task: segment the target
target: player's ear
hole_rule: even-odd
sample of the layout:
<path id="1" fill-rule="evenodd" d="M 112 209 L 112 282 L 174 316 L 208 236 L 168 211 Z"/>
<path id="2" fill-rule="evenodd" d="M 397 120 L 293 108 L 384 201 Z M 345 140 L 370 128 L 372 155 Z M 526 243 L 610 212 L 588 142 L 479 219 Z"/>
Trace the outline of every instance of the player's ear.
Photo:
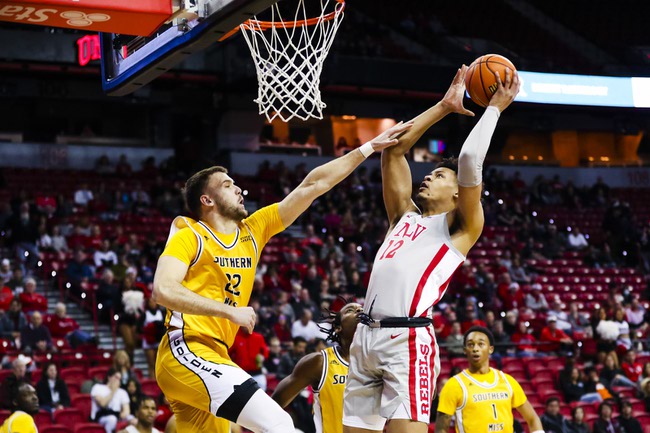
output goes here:
<path id="1" fill-rule="evenodd" d="M 214 202 L 213 201 L 209 196 L 204 194 L 200 196 L 200 201 L 202 205 L 209 206 L 213 205 Z"/>
<path id="2" fill-rule="evenodd" d="M 493 355 L 494 350 L 494 346 L 490 346 L 489 351 L 490 356 L 492 353 Z"/>

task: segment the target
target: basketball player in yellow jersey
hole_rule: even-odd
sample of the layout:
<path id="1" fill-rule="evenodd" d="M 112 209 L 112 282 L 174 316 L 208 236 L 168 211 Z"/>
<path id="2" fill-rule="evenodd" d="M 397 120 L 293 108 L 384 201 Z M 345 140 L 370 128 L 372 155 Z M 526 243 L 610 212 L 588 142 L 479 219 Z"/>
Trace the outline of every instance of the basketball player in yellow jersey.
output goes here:
<path id="1" fill-rule="evenodd" d="M 240 326 L 253 330 L 257 316 L 248 304 L 261 251 L 269 239 L 293 223 L 315 200 L 345 178 L 372 153 L 396 144 L 399 140 L 391 138 L 411 128 L 411 123 L 401 123 L 389 129 L 358 149 L 312 170 L 300 185 L 280 202 L 261 209 L 248 216 L 240 189 L 223 167 L 212 167 L 198 172 L 186 182 L 184 194 L 187 207 L 198 219 L 177 217 L 174 221 L 166 247 L 159 260 L 154 279 L 153 299 L 168 309 L 166 324 L 168 330 L 159 347 L 155 372 L 158 383 L 170 402 L 179 432 L 206 432 L 225 433 L 229 431 L 229 420 L 255 432 L 286 433 L 295 431 L 290 416 L 259 388 L 253 379 L 229 359 L 228 351 Z"/>
<path id="2" fill-rule="evenodd" d="M 464 350 L 469 362 L 469 368 L 451 378 L 441 390 L 435 428 L 435 433 L 448 433 L 452 416 L 456 414 L 456 433 L 490 433 L 494 432 L 513 433 L 513 420 L 512 409 L 516 409 L 523 417 L 532 433 L 544 433 L 541 422 L 517 381 L 509 375 L 489 367 L 489 358 L 494 350 L 494 338 L 491 332 L 485 327 L 476 326 L 469 329 L 464 336 Z"/>
<path id="3" fill-rule="evenodd" d="M 0 428 L 0 433 L 38 433 L 35 422 L 32 416 L 39 412 L 39 401 L 34 387 L 28 383 L 17 381 L 8 385 L 7 395 L 13 406 L 14 410 L 10 417 L 6 419 Z"/>
<path id="4" fill-rule="evenodd" d="M 285 407 L 306 387 L 311 385 L 314 391 L 314 421 L 317 433 L 342 433 L 343 397 L 348 370 L 350 346 L 359 320 L 357 314 L 363 312 L 363 307 L 356 303 L 348 303 L 337 313 L 332 316 L 330 322 L 332 326 L 329 332 L 328 340 L 340 344 L 303 357 L 296 365 L 293 372 L 279 383 L 272 397 L 280 406 Z"/>

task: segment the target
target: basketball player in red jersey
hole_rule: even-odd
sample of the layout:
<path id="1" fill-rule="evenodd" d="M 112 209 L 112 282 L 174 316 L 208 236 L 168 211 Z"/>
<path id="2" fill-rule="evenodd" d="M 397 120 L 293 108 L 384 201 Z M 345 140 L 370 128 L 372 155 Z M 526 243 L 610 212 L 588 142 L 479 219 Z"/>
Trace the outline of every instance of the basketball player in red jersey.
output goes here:
<path id="1" fill-rule="evenodd" d="M 482 167 L 500 113 L 510 105 L 519 91 L 520 83 L 517 75 L 508 70 L 504 82 L 498 79 L 498 87 L 485 112 L 464 143 L 458 160 L 443 160 L 421 183 L 416 196 L 417 206 L 412 199 L 412 178 L 405 155 L 428 128 L 450 113 L 474 115 L 463 107 L 464 79 L 468 68 L 464 65 L 457 73 L 443 100 L 413 120 L 414 126 L 403 135 L 397 145 L 382 152 L 382 176 L 384 200 L 390 224 L 387 236 L 375 259 L 360 325 L 355 334 L 351 348 L 349 374 L 344 397 L 344 433 L 381 432 L 389 419 L 388 433 L 426 433 L 430 415 L 430 407 L 439 368 L 438 348 L 431 323 L 432 308 L 442 297 L 452 276 L 482 232 L 484 219 L 481 203 Z"/>

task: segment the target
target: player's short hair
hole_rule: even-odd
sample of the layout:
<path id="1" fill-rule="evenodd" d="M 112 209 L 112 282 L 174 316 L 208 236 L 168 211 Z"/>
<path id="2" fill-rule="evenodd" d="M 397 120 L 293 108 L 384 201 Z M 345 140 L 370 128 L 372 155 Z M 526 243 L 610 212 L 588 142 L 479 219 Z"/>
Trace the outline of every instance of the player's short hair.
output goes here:
<path id="1" fill-rule="evenodd" d="M 200 198 L 203 194 L 209 178 L 213 174 L 218 172 L 223 173 L 228 173 L 227 169 L 221 166 L 212 166 L 196 173 L 187 180 L 183 189 L 183 196 L 187 210 L 195 216 L 200 217 L 201 213 L 201 205 Z"/>
<path id="2" fill-rule="evenodd" d="M 453 171 L 457 174 L 458 174 L 458 159 L 454 157 L 449 157 L 451 158 L 445 158 L 436 164 L 435 169 L 442 168 L 447 168 Z"/>
<path id="3" fill-rule="evenodd" d="M 15 409 L 18 409 L 14 403 L 17 399 L 20 391 L 20 388 L 29 384 L 28 382 L 21 379 L 17 379 L 14 375 L 10 375 L 4 380 L 3 387 L 6 391 L 7 402 Z"/>
<path id="4" fill-rule="evenodd" d="M 546 400 L 545 405 L 547 407 L 552 403 L 556 402 L 559 404 L 561 403 L 559 398 L 557 397 L 550 397 Z"/>
<path id="5" fill-rule="evenodd" d="M 147 401 L 153 401 L 156 406 L 157 406 L 157 403 L 155 398 L 151 396 L 147 395 L 143 395 L 138 401 L 137 406 L 138 410 L 142 407 L 143 403 Z"/>
<path id="6" fill-rule="evenodd" d="M 491 331 L 485 327 L 481 326 L 473 326 L 467 330 L 464 335 L 463 340 L 463 346 L 465 346 L 467 342 L 467 339 L 470 333 L 474 332 L 478 332 L 483 334 L 487 336 L 488 340 L 489 340 L 490 346 L 494 346 L 495 342 L 494 337 Z"/>

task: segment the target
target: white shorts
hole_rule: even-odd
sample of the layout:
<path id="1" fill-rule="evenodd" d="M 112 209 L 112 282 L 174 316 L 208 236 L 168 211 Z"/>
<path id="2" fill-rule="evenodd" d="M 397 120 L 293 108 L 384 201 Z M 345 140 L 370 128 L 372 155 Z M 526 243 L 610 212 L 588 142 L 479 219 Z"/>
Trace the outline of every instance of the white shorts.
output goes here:
<path id="1" fill-rule="evenodd" d="M 432 326 L 415 328 L 372 328 L 359 323 L 350 350 L 350 366 L 344 396 L 343 425 L 373 430 L 383 430 L 386 419 L 409 419 L 429 423 L 431 406 L 440 367 L 438 348 Z"/>

